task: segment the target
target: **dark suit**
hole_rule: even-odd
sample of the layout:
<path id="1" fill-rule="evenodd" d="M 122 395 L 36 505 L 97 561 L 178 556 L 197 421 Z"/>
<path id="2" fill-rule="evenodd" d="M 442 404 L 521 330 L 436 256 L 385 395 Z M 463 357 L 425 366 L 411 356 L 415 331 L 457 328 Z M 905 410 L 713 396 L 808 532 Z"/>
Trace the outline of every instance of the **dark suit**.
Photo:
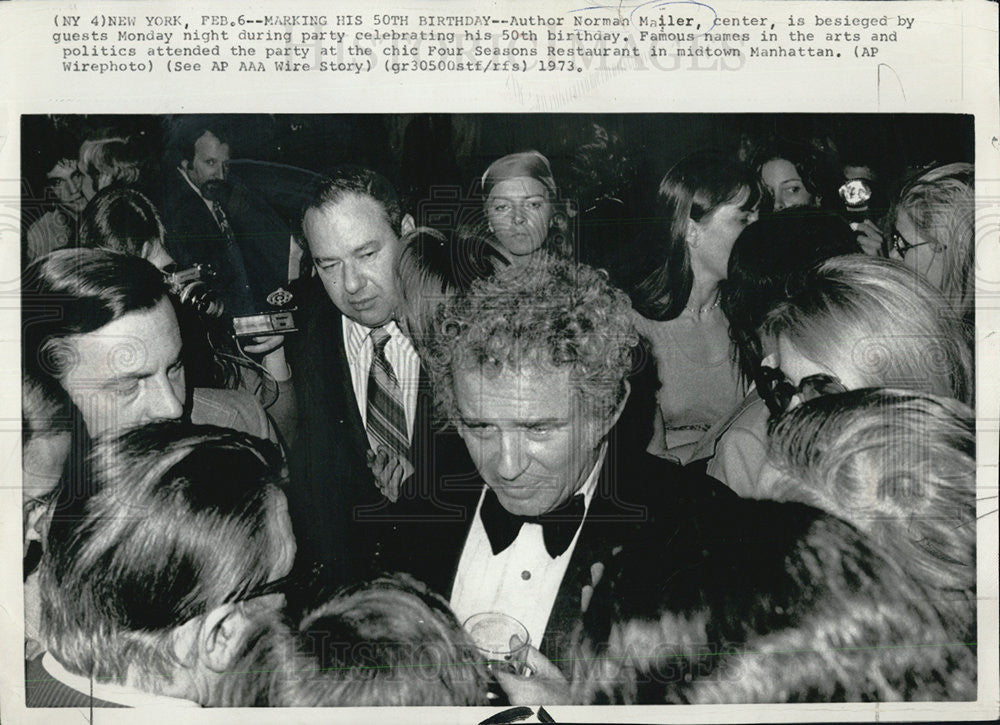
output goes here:
<path id="1" fill-rule="evenodd" d="M 297 542 L 299 565 L 323 563 L 330 583 L 340 585 L 387 568 L 387 552 L 415 543 L 399 539 L 399 523 L 412 522 L 412 517 L 461 516 L 462 510 L 437 509 L 428 502 L 434 479 L 470 478 L 475 472 L 464 445 L 454 432 L 442 432 L 433 425 L 430 387 L 422 370 L 411 449 L 416 472 L 404 485 L 399 502 L 391 503 L 379 492 L 365 458 L 370 445 L 354 392 L 344 345 L 342 315 L 329 298 L 318 279 L 312 277 L 296 288 L 301 300 L 298 333 L 287 337 L 287 351 L 292 368 L 299 413 L 298 433 L 290 458 L 292 481 L 287 492 Z"/>
<path id="2" fill-rule="evenodd" d="M 122 708 L 126 706 L 91 697 L 88 693 L 81 692 L 52 677 L 42 664 L 43 654 L 25 663 L 25 706 L 31 708 L 37 707 L 54 708 L 70 707 L 75 708 L 103 707 Z"/>
<path id="3" fill-rule="evenodd" d="M 163 213 L 167 249 L 182 269 L 198 263 L 211 265 L 217 276 L 212 284 L 226 304 L 226 312 L 228 316 L 245 315 L 271 309 L 265 298 L 280 286 L 287 286 L 290 228 L 265 202 L 242 184 L 229 184 L 226 188 L 229 193 L 222 205 L 233 232 L 240 259 L 234 261 L 226 251 L 226 237 L 206 203 L 185 180 L 179 171 L 174 170 L 165 187 Z"/>
<path id="4" fill-rule="evenodd" d="M 557 664 L 566 655 L 570 635 L 581 614 L 581 598 L 585 587 L 594 585 L 595 563 L 607 567 L 615 556 L 642 557 L 665 546 L 672 538 L 681 537 L 688 542 L 697 537 L 698 522 L 710 514 L 716 501 L 735 498 L 735 494 L 715 480 L 692 472 L 636 449 L 635 442 L 622 438 L 620 425 L 613 430 L 597 487 L 550 615 L 539 649 Z M 408 531 L 400 538 L 414 543 L 394 562 L 398 568 L 408 571 L 446 597 L 450 596 L 458 565 L 483 486 L 480 479 L 475 484 L 443 482 L 436 496 L 439 506 L 448 505 L 465 513 L 453 522 L 441 521 L 430 524 L 408 524 Z M 653 561 L 662 561 L 662 556 L 653 553 Z"/>

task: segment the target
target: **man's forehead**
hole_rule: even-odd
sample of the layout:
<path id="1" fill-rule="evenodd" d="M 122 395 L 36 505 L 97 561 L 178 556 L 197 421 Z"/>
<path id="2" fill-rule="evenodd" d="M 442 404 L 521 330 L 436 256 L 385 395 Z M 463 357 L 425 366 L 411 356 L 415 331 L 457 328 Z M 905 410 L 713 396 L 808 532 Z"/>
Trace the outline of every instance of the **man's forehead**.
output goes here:
<path id="1" fill-rule="evenodd" d="M 80 366 L 82 373 L 112 377 L 142 372 L 164 359 L 170 362 L 181 354 L 181 341 L 179 327 L 168 302 L 164 299 L 157 307 L 125 313 L 121 317 L 94 331 L 73 336 L 67 339 L 73 346 L 76 360 L 71 362 Z"/>
<path id="2" fill-rule="evenodd" d="M 373 241 L 399 242 L 399 238 L 392 226 L 384 205 L 372 197 L 361 193 L 351 192 L 324 203 L 320 206 L 310 208 L 305 214 L 303 225 L 308 241 L 313 245 L 324 242 L 356 248 Z"/>
<path id="3" fill-rule="evenodd" d="M 195 150 L 206 155 L 213 151 L 215 155 L 229 155 L 229 143 L 221 141 L 215 134 L 207 130 L 195 142 Z"/>
<path id="4" fill-rule="evenodd" d="M 486 365 L 465 367 L 456 371 L 456 396 L 459 407 L 470 411 L 474 408 L 483 413 L 488 410 L 509 418 L 566 417 L 572 404 L 579 398 L 571 384 L 570 373 L 567 368 L 544 369 L 538 366 L 526 366 L 501 368 Z"/>

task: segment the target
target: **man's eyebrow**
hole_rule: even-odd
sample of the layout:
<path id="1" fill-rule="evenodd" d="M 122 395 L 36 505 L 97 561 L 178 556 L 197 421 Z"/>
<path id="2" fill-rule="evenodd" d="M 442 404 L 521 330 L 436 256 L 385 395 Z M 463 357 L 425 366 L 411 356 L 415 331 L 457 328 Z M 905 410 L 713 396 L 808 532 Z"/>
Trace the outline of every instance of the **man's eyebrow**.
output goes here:
<path id="1" fill-rule="evenodd" d="M 489 425 L 490 422 L 475 418 L 471 418 L 459 413 L 459 418 L 462 424 L 468 427 L 482 426 Z"/>
<path id="2" fill-rule="evenodd" d="M 376 239 L 373 239 L 368 241 L 354 249 L 352 253 L 356 255 L 365 253 L 372 250 L 375 247 L 380 245 L 380 240 Z"/>
<path id="3" fill-rule="evenodd" d="M 150 376 L 150 374 L 142 371 L 133 372 L 111 378 L 100 385 L 100 389 L 110 389 L 118 386 L 125 382 L 133 380 L 141 380 Z"/>
<path id="4" fill-rule="evenodd" d="M 461 422 L 468 427 L 472 427 L 492 425 L 499 423 L 508 423 L 515 427 L 529 429 L 556 427 L 564 425 L 568 422 L 565 418 L 554 417 L 523 420 L 503 419 L 499 421 L 468 418 L 460 414 Z"/>
<path id="5" fill-rule="evenodd" d="M 553 418 L 544 418 L 527 421 L 518 422 L 519 426 L 530 429 L 535 428 L 541 428 L 556 427 L 564 424 L 568 421 L 564 418 Z"/>

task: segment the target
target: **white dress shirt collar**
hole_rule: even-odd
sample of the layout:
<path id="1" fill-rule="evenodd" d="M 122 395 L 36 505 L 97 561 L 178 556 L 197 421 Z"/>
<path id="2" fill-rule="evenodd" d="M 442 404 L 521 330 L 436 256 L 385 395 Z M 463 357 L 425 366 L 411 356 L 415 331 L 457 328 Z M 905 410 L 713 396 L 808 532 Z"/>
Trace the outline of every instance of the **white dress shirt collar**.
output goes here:
<path id="1" fill-rule="evenodd" d="M 535 647 L 540 644 L 571 560 L 586 522 L 587 512 L 597 488 L 606 455 L 607 444 L 603 444 L 596 463 L 577 493 L 583 493 L 585 508 L 584 518 L 566 550 L 557 557 L 551 557 L 546 549 L 541 524 L 523 523 L 512 545 L 497 554 L 493 553 L 479 514 L 486 491 L 484 487 L 461 554 L 450 598 L 451 606 L 460 622 L 479 612 L 496 611 L 506 613 L 524 624 Z"/>
<path id="2" fill-rule="evenodd" d="M 59 682 L 76 691 L 103 701 L 130 707 L 199 707 L 198 703 L 186 699 L 148 693 L 129 686 L 97 681 L 70 672 L 54 658 L 50 652 L 45 652 L 41 663 L 46 672 Z"/>

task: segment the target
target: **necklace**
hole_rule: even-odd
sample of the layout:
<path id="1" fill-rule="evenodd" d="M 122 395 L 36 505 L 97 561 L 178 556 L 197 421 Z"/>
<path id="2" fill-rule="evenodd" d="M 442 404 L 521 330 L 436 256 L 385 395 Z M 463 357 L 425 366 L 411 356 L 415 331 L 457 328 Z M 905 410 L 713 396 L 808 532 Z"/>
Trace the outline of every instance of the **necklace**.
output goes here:
<path id="1" fill-rule="evenodd" d="M 720 305 L 721 298 L 717 295 L 715 300 L 712 304 L 700 307 L 686 306 L 684 310 L 688 311 L 699 314 L 699 315 L 716 308 Z"/>

